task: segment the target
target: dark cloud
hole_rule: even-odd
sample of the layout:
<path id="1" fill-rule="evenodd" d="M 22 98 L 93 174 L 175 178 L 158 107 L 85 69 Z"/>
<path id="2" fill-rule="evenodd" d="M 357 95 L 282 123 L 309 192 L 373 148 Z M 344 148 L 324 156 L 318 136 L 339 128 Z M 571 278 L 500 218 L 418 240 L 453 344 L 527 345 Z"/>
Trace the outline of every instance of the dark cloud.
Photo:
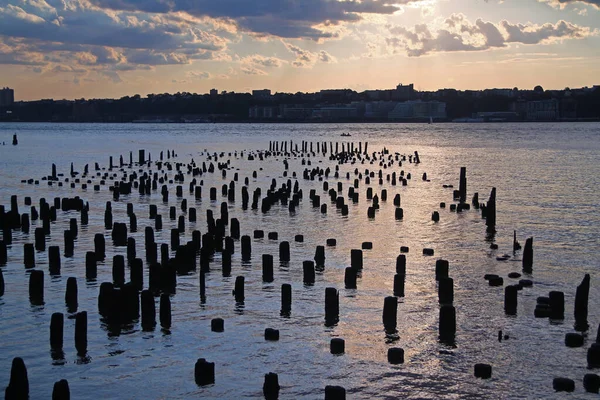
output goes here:
<path id="1" fill-rule="evenodd" d="M 118 83 L 121 79 L 117 71 L 143 70 L 162 65 L 190 64 L 194 60 L 225 59 L 222 55 L 232 38 L 232 33 L 226 32 L 227 24 L 218 22 L 206 23 L 193 17 L 183 18 L 179 15 L 152 15 L 140 13 L 118 12 L 100 9 L 83 0 L 64 2 L 53 0 L 20 0 L 17 5 L 5 4 L 6 0 L 0 0 L 0 64 L 13 64 L 39 66 L 40 71 L 53 71 L 57 73 L 73 72 L 69 68 L 80 71 L 104 71 L 111 80 Z"/>
<path id="2" fill-rule="evenodd" d="M 111 18 L 102 11 L 86 9 L 76 12 L 66 12 L 60 20 L 50 20 L 29 18 L 30 14 L 16 14 L 11 12 L 6 8 L 0 8 L 0 35 L 33 39 L 41 39 L 52 42 L 86 45 L 91 45 L 138 49 L 170 50 L 181 48 L 216 51 L 223 49 L 224 43 L 217 37 L 193 28 L 183 30 L 179 27 L 175 29 L 171 24 L 139 21 L 134 17 L 120 21 Z"/>
<path id="3" fill-rule="evenodd" d="M 46 64 L 43 60 L 32 57 L 30 55 L 21 53 L 0 53 L 0 65 L 4 64 L 9 65 L 15 65 L 38 66 L 42 66 Z"/>
<path id="4" fill-rule="evenodd" d="M 75 1 L 64 3 L 52 2 L 57 4 L 56 9 L 44 1 L 32 0 L 19 1 L 19 6 L 8 4 L 3 6 L 4 0 L 0 0 L 0 37 L 5 37 L 7 46 L 14 48 L 26 46 L 29 53 L 44 53 L 46 63 L 63 63 L 68 56 L 66 52 L 78 52 L 71 57 L 81 65 L 119 65 L 124 63 L 141 66 L 150 65 L 185 64 L 194 59 L 214 59 L 212 54 L 225 50 L 229 39 L 209 31 L 211 27 L 205 27 L 199 22 L 194 24 L 190 22 L 168 16 L 153 16 L 137 14 L 108 12 L 91 6 L 88 2 Z M 25 57 L 3 56 L 0 63 L 18 62 L 32 65 Z"/>
<path id="5" fill-rule="evenodd" d="M 173 0 L 169 1 L 159 0 L 90 0 L 93 4 L 101 8 L 128 11 L 139 11 L 155 13 L 182 12 L 199 17 L 224 18 L 234 20 L 241 29 L 254 33 L 271 35 L 286 38 L 324 38 L 331 37 L 331 33 L 325 32 L 313 27 L 319 24 L 335 24 L 341 22 L 353 22 L 361 20 L 361 14 L 391 14 L 399 10 L 398 4 L 406 4 L 420 0 L 364 0 L 360 1 L 304 0 L 195 0 Z"/>
<path id="6" fill-rule="evenodd" d="M 386 39 L 386 43 L 393 48 L 404 48 L 408 56 L 415 57 L 438 52 L 479 51 L 505 47 L 510 43 L 531 44 L 539 44 L 554 40 L 575 39 L 596 35 L 597 31 L 561 20 L 554 24 L 548 23 L 543 25 L 523 24 L 515 24 L 505 21 L 496 24 L 478 19 L 473 25 L 461 14 L 454 14 L 445 20 L 446 27 L 432 33 L 426 25 L 416 25 L 412 30 L 399 26 L 390 27 L 389 31 L 393 36 Z"/>

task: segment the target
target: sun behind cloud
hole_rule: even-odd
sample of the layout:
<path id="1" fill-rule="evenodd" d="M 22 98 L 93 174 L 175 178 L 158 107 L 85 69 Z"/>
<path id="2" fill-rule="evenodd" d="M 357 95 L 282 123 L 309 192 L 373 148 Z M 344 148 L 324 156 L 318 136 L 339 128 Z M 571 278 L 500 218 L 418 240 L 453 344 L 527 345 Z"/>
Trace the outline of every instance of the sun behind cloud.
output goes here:
<path id="1" fill-rule="evenodd" d="M 588 50 L 600 48 L 600 3 L 596 0 L 539 0 L 526 3 L 518 2 L 519 12 L 515 12 L 516 0 L 496 1 L 386 0 L 261 0 L 199 1 L 123 0 L 0 0 L 0 63 L 4 71 L 0 84 L 16 88 L 16 99 L 95 97 L 116 97 L 129 94 L 186 90 L 204 92 L 219 84 L 222 90 L 238 91 L 255 86 L 290 92 L 329 87 L 354 87 L 359 76 L 362 85 L 372 88 L 394 87 L 400 81 L 410 81 L 422 88 L 434 88 L 450 81 L 458 88 L 476 87 L 523 82 L 522 70 L 503 60 L 517 59 L 524 46 L 532 52 L 557 54 L 552 63 L 572 68 L 573 85 L 592 84 L 599 71 L 597 56 Z M 567 77 L 542 73 L 544 87 L 561 86 Z M 528 67 L 542 70 L 547 66 L 541 62 Z M 465 65 L 472 65 L 470 77 L 464 73 Z M 492 71 L 488 84 L 483 78 Z"/>

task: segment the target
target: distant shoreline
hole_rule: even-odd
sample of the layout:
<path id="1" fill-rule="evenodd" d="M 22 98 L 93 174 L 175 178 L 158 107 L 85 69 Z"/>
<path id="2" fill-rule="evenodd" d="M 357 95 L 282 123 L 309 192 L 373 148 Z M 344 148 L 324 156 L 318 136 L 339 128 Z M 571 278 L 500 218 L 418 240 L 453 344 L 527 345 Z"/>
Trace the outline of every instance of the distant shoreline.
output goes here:
<path id="1" fill-rule="evenodd" d="M 587 119 L 546 120 L 532 121 L 524 121 L 520 120 L 504 121 L 459 121 L 445 120 L 435 121 L 431 124 L 424 120 L 413 121 L 409 120 L 390 121 L 388 120 L 342 120 L 320 121 L 294 120 L 230 120 L 208 121 L 154 121 L 150 120 L 136 121 L 0 121 L 0 123 L 11 123 L 24 124 L 28 123 L 77 124 L 142 124 L 183 124 L 187 125 L 194 124 L 200 125 L 217 124 L 420 124 L 425 125 L 448 124 L 495 124 L 518 123 L 563 123 L 586 122 L 600 122 L 600 118 L 591 118 Z"/>

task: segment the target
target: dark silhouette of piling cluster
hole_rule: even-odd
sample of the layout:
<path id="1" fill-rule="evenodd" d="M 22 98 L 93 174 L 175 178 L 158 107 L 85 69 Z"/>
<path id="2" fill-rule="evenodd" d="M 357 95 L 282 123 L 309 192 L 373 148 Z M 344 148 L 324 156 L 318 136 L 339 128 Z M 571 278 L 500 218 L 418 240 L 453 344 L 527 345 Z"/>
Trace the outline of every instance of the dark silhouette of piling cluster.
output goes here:
<path id="1" fill-rule="evenodd" d="M 12 241 L 14 231 L 26 234 L 23 246 L 23 267 L 29 270 L 29 298 L 32 305 L 44 306 L 46 273 L 36 262 L 37 253 L 48 252 L 47 275 L 61 275 L 61 260 L 85 253 L 85 279 L 91 281 L 107 276 L 97 266 L 107 264 L 107 246 L 126 248 L 126 255 L 113 255 L 110 281 L 100 282 L 97 299 L 98 313 L 110 332 L 117 335 L 124 327 L 139 324 L 144 331 L 153 331 L 158 324 L 167 334 L 173 325 L 171 298 L 176 295 L 178 275 L 198 274 L 198 292 L 202 303 L 210 296 L 210 275 L 219 257 L 222 277 L 236 276 L 231 291 L 234 303 L 245 304 L 246 277 L 232 265 L 232 256 L 239 252 L 242 262 L 260 259 L 262 269 L 262 281 L 269 284 L 278 280 L 273 266 L 277 260 L 299 270 L 300 260 L 292 260 L 291 247 L 305 240 L 301 233 L 282 241 L 278 232 L 266 231 L 267 240 L 278 243 L 278 254 L 252 254 L 253 240 L 264 240 L 266 227 L 244 227 L 235 216 L 235 205 L 267 215 L 274 207 L 284 207 L 291 216 L 307 206 L 336 218 L 347 218 L 351 210 L 348 203 L 368 202 L 367 214 L 356 218 L 376 219 L 382 207 L 394 207 L 394 219 L 401 222 L 405 216 L 400 193 L 387 193 L 397 187 L 408 186 L 413 176 L 402 167 L 421 164 L 418 152 L 410 154 L 391 153 L 387 148 L 369 154 L 368 143 L 299 142 L 269 142 L 269 149 L 228 153 L 202 153 L 206 161 L 179 163 L 173 150 L 163 151 L 155 161 L 141 149 L 135 162 L 130 151 L 128 164 L 121 156 L 117 165 L 110 156 L 107 169 L 96 163 L 92 172 L 87 164 L 82 172 L 76 172 L 72 163 L 69 175 L 59 174 L 53 163 L 50 174 L 39 179 L 25 179 L 23 183 L 37 185 L 43 180 L 50 186 L 81 188 L 88 195 L 110 190 L 112 201 L 105 202 L 102 218 L 104 233 L 95 233 L 92 248 L 84 249 L 77 246 L 81 226 L 88 226 L 90 219 L 90 203 L 78 196 L 40 200 L 34 204 L 29 197 L 23 202 L 30 208 L 28 213 L 20 213 L 18 196 L 12 196 L 9 211 L 0 205 L 0 266 L 10 265 L 17 251 Z M 437 282 L 439 310 L 439 342 L 454 347 L 457 331 L 454 286 L 449 261 L 438 258 L 431 279 Z M 408 246 L 401 246 L 396 261 L 392 293 L 382 299 L 382 329 L 391 343 L 398 339 L 399 298 L 405 297 Z M 487 203 L 480 203 L 477 192 L 467 204 L 467 170 L 461 167 L 458 190 L 454 190 L 449 212 L 462 213 L 475 208 L 485 220 L 487 241 L 493 244 L 496 233 L 496 189 L 492 187 Z M 256 187 L 251 194 L 248 176 L 241 185 L 230 161 L 237 158 L 259 162 L 282 159 L 284 180 L 273 179 L 267 188 Z M 68 277 L 65 293 L 66 312 L 75 318 L 75 347 L 79 356 L 85 357 L 88 351 L 88 313 L 78 309 L 77 277 Z M 377 243 L 363 242 L 360 249 L 351 249 L 343 276 L 338 277 L 346 290 L 360 290 L 360 282 L 365 266 L 365 253 L 377 248 Z M 309 287 L 319 283 L 319 272 L 326 268 L 326 250 L 337 245 L 336 238 L 329 238 L 316 247 L 313 259 L 302 260 L 302 283 Z M 323 324 L 334 328 L 344 315 L 338 288 L 328 285 L 324 291 Z M 13 362 L 6 398 L 27 397 L 29 387 L 25 362 L 17 357 Z M 564 318 L 564 293 L 555 291 L 538 299 L 534 317 Z M 586 276 L 577 290 L 575 301 L 576 330 L 583 333 L 588 329 L 587 312 L 590 277 Z M 194 367 L 194 380 L 200 386 L 218 384 L 218 364 L 199 357 Z M 518 310 L 518 292 L 534 284 L 530 278 L 504 287 L 504 310 L 507 315 L 516 315 Z M 65 313 L 53 312 L 50 322 L 50 346 L 53 353 L 60 354 L 63 348 Z M 263 393 L 266 399 L 278 399 L 280 388 L 278 374 L 270 372 L 265 375 Z M 201 228 L 196 222 L 207 193 L 209 202 L 218 204 L 221 196 L 220 213 L 206 208 L 206 227 L 192 231 L 187 238 L 188 227 Z M 291 283 L 281 283 L 281 316 L 289 316 L 293 311 Z M 531 276 L 533 270 L 533 238 L 528 238 L 522 256 L 522 272 Z M 125 216 L 114 212 L 113 203 L 132 200 L 134 194 L 152 202 L 143 210 L 128 201 Z M 387 356 L 390 365 L 405 364 L 405 349 L 389 346 Z M 590 368 L 600 368 L 600 346 L 597 342 L 588 349 L 587 361 Z M 341 399 L 346 397 L 346 388 L 329 384 L 324 390 L 325 399 Z M 62 247 L 50 232 L 62 217 L 68 218 L 69 229 L 62 231 Z M 330 353 L 341 357 L 346 351 L 346 340 L 337 337 L 330 340 Z M 492 365 L 477 362 L 474 367 L 475 378 L 492 378 Z M 582 347 L 585 338 L 579 333 L 568 332 L 564 343 L 570 347 Z M 55 383 L 53 398 L 69 398 L 69 387 L 66 380 Z M 204 187 L 204 178 L 209 174 L 231 180 L 220 187 Z M 156 243 L 155 232 L 162 230 L 169 219 L 169 243 Z M 322 192 L 311 188 L 306 199 L 300 183 L 304 182 L 322 181 Z M 275 342 L 280 341 L 280 329 L 265 327 L 264 340 Z M 488 273 L 485 277 L 492 289 L 504 285 L 504 277 Z M 553 389 L 572 391 L 571 380 L 558 378 L 553 381 Z M 288 177 L 290 159 L 301 158 L 302 172 Z M 212 318 L 211 332 L 219 333 L 225 330 L 224 318 Z M 598 391 L 597 375 L 587 374 L 583 386 Z M 174 195 L 178 205 L 169 207 L 168 216 L 160 213 L 159 204 L 167 205 Z M 0 268 L 0 296 L 11 296 L 9 291 Z M 144 232 L 143 251 L 139 252 L 139 245 L 130 233 Z M 333 166 L 312 165 L 317 158 L 328 160 Z M 434 224 L 441 220 L 440 211 L 434 210 L 430 216 Z M 434 256 L 435 248 L 422 248 L 422 256 Z M 373 186 L 385 182 L 389 188 L 375 192 Z M 513 254 L 521 250 L 514 233 Z M 352 167 L 354 172 L 340 173 L 340 166 Z M 329 179 L 343 179 L 352 184 L 332 183 Z M 423 172 L 422 182 L 431 182 L 431 177 Z M 518 279 L 522 274 L 513 272 L 507 278 Z M 508 337 L 499 332 L 499 340 Z"/>

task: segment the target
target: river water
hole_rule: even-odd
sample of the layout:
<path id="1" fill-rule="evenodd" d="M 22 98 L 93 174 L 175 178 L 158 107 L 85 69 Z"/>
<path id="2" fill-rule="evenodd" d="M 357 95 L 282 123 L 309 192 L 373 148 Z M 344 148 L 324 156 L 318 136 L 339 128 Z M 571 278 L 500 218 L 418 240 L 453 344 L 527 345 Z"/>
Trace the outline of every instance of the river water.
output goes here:
<path id="1" fill-rule="evenodd" d="M 54 382 L 67 378 L 73 398 L 261 398 L 265 373 L 278 373 L 281 399 L 323 399 L 325 385 L 342 385 L 351 399 L 565 398 L 552 390 L 553 377 L 569 377 L 577 382 L 572 398 L 594 398 L 583 390 L 582 379 L 587 372 L 586 350 L 595 340 L 600 319 L 598 281 L 600 234 L 600 123 L 560 124 L 196 124 L 0 124 L 0 187 L 0 203 L 10 210 L 10 195 L 18 195 L 20 213 L 29 213 L 23 197 L 30 196 L 39 210 L 39 199 L 79 196 L 90 203 L 90 224 L 81 228 L 73 258 L 62 258 L 61 275 L 49 275 L 47 252 L 36 252 L 36 267 L 45 273 L 45 305 L 30 306 L 28 295 L 29 270 L 23 267 L 23 243 L 33 243 L 36 220 L 27 235 L 14 230 L 6 266 L 1 266 L 7 289 L 0 302 L 0 389 L 9 383 L 11 359 L 22 356 L 28 368 L 31 398 L 50 398 Z M 232 167 L 225 179 L 219 173 L 203 175 L 203 199 L 197 202 L 187 190 L 190 175 L 183 184 L 188 206 L 198 209 L 198 222 L 186 224 L 182 242 L 190 241 L 193 229 L 206 233 L 206 209 L 220 216 L 221 186 L 230 182 L 237 171 L 236 201 L 228 203 L 229 216 L 240 219 L 242 235 L 264 229 L 265 239 L 252 239 L 252 261 L 242 263 L 236 240 L 231 277 L 222 277 L 219 253 L 206 277 L 206 300 L 200 301 L 198 273 L 178 277 L 176 294 L 172 296 L 172 329 L 143 332 L 138 322 L 116 334 L 109 332 L 98 313 L 97 297 L 100 283 L 112 280 L 112 256 L 126 253 L 125 247 L 113 247 L 103 222 L 105 204 L 113 198 L 106 185 L 98 192 L 76 188 L 20 183 L 25 179 L 39 179 L 50 174 L 52 162 L 67 178 L 71 161 L 80 173 L 85 165 L 107 167 L 111 155 L 116 165 L 121 154 L 128 163 L 130 150 L 136 159 L 140 148 L 157 161 L 160 151 L 175 150 L 177 162 L 206 161 L 206 153 L 224 152 Z M 267 213 L 241 208 L 241 187 L 248 176 L 250 194 L 259 186 L 264 196 L 274 177 L 278 186 L 285 182 L 283 156 L 251 161 L 234 156 L 234 151 L 267 149 L 271 140 L 323 142 L 369 142 L 369 153 L 386 147 L 392 155 L 419 152 L 421 164 L 408 163 L 383 170 L 384 182 L 360 183 L 358 204 L 349 201 L 349 216 L 342 216 L 323 190 L 322 182 L 303 180 L 301 158 L 289 158 L 289 174 L 296 172 L 305 197 L 293 216 L 285 206 L 275 206 Z M 163 219 L 163 230 L 154 232 L 156 243 L 170 243 L 170 231 L 178 222 L 169 220 L 169 207 L 181 204 L 172 185 L 168 204 L 163 204 L 159 191 L 143 197 L 136 192 L 112 203 L 114 222 L 128 222 L 126 203 L 133 203 L 139 230 L 128 235 L 136 239 L 138 255 L 143 255 L 144 227 L 155 225 L 148 215 L 149 204 L 156 204 Z M 453 203 L 452 190 L 442 185 L 458 185 L 460 167 L 467 167 L 468 199 L 477 191 L 483 203 L 494 186 L 497 190 L 497 250 L 491 250 L 481 213 L 473 209 L 460 213 L 440 208 L 440 202 Z M 517 316 L 504 315 L 504 287 L 489 287 L 483 276 L 491 272 L 504 277 L 505 285 L 518 282 L 506 276 L 511 272 L 521 272 L 521 252 L 512 253 L 513 229 L 523 246 L 527 237 L 534 237 L 534 261 L 531 287 L 519 291 Z M 438 341 L 439 308 L 434 270 L 438 258 L 448 259 L 454 284 L 457 329 L 454 347 Z M 393 279 L 400 246 L 408 246 L 405 297 L 398 299 L 398 340 L 390 340 L 382 327 L 383 298 L 393 295 Z M 588 321 L 590 325 L 583 348 L 567 348 L 564 343 L 565 333 L 574 332 L 573 306 L 575 291 L 585 274 L 591 274 Z M 67 277 L 77 277 L 79 289 L 79 311 L 88 311 L 88 353 L 78 357 L 73 340 L 75 320 L 63 304 Z M 555 289 L 565 293 L 565 321 L 534 318 L 535 299 Z M 326 262 L 312 286 L 303 285 L 301 261 L 314 259 L 315 248 L 329 238 L 337 238 L 336 247 L 325 247 Z M 107 237 L 106 261 L 98 265 L 98 280 L 85 282 L 85 252 L 92 250 L 96 232 Z M 350 252 L 366 241 L 373 242 L 373 250 L 364 250 L 364 268 L 355 289 L 344 289 L 344 269 L 350 265 Z M 56 312 L 65 313 L 64 357 L 51 357 L 49 340 L 50 316 Z M 340 290 L 340 319 L 334 327 L 324 325 L 325 287 L 334 287 Z M 379 172 L 379 164 L 340 165 L 340 179 L 327 178 L 331 188 L 342 182 L 344 196 L 353 182 L 355 168 Z M 199 357 L 215 363 L 216 384 L 200 387 L 194 381 L 194 364 Z M 63 232 L 79 213 L 59 211 L 46 244 L 63 246 Z M 370 185 L 376 194 L 387 188 L 388 196 L 374 219 L 367 218 L 366 190 Z M 262 253 L 275 255 L 275 282 L 262 283 Z M 292 284 L 293 304 L 290 316 L 279 314 L 282 283 Z M 236 276 L 246 277 L 246 300 L 238 305 L 231 294 Z M 394 366 L 387 362 L 387 348 L 403 347 L 406 363 Z M 493 365 L 492 379 L 480 380 L 472 374 L 475 362 Z M 392 186 L 384 177 L 393 172 L 412 173 L 407 186 Z M 314 188 L 328 206 L 327 215 L 312 207 L 307 193 Z M 282 240 L 291 242 L 291 262 L 279 264 L 277 247 Z M 329 344 L 333 337 L 345 339 L 344 355 L 330 355 Z M 396 192 L 401 195 L 404 220 L 396 221 L 392 201 Z M 224 333 L 211 332 L 210 321 L 218 316 L 226 320 Z M 336 168 L 332 160 L 311 156 L 312 166 Z M 280 341 L 264 341 L 264 329 L 280 329 Z M 209 187 L 218 187 L 218 202 L 208 200 Z M 499 329 L 510 337 L 500 343 L 496 337 Z M 275 230 L 280 239 L 268 240 L 265 233 Z M 434 257 L 422 255 L 422 248 L 434 248 Z M 440 212 L 440 222 L 431 222 L 432 211 Z M 304 234 L 304 243 L 293 242 L 295 234 Z M 498 261 L 496 256 L 510 254 L 508 261 Z M 15 132 L 20 145 L 9 145 Z M 425 171 L 430 181 L 420 179 Z"/>

